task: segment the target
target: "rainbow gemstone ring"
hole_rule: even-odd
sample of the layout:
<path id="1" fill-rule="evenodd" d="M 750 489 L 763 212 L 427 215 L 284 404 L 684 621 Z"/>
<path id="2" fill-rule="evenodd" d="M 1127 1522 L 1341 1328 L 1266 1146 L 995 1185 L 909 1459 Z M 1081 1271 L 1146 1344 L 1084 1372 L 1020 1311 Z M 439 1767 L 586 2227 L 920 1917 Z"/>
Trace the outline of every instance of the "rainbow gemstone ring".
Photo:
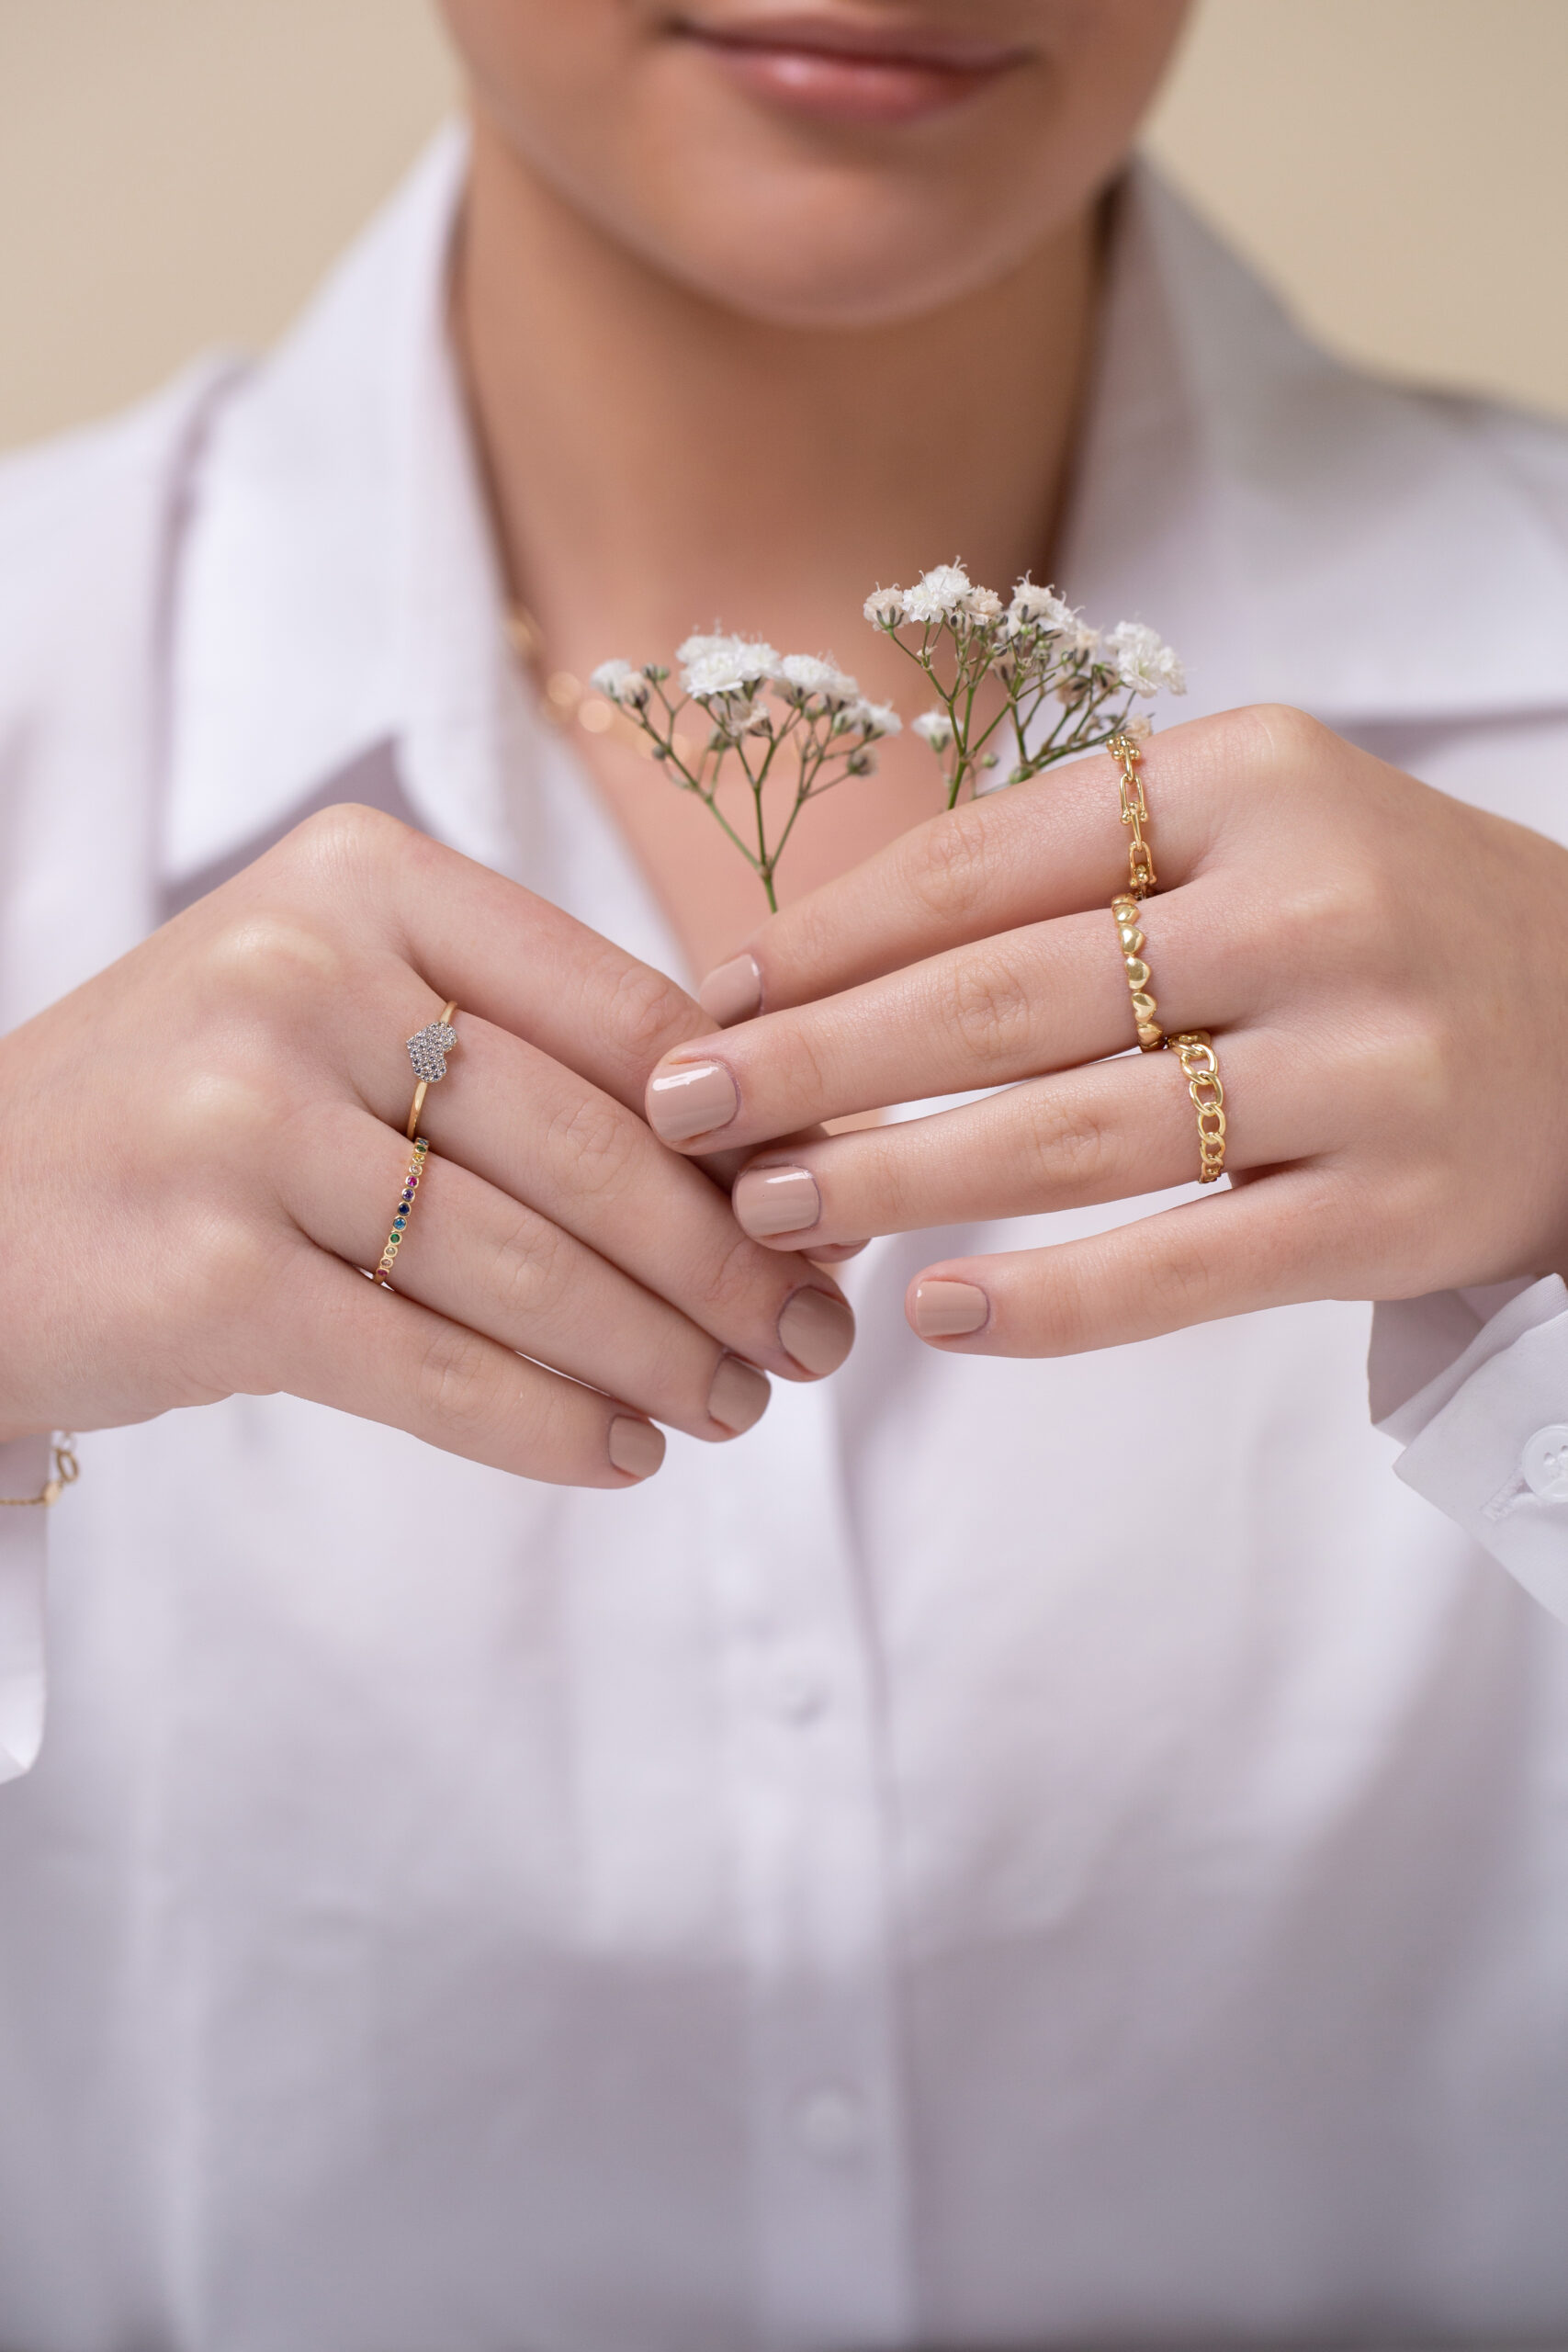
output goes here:
<path id="1" fill-rule="evenodd" d="M 414 1143 L 394 1219 L 374 1277 L 379 1285 L 390 1288 L 389 1276 L 392 1272 L 416 1196 L 429 1150 L 428 1141 L 421 1136 Z"/>

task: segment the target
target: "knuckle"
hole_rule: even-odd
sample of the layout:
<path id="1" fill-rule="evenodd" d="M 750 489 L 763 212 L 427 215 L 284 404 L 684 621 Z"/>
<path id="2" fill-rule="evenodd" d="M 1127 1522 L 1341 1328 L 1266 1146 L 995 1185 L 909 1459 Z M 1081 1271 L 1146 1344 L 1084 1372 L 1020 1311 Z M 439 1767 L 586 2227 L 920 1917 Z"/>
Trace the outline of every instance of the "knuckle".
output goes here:
<path id="1" fill-rule="evenodd" d="M 694 1279 L 693 1302 L 699 1320 L 709 1328 L 734 1329 L 767 1311 L 771 1294 L 776 1291 L 782 1273 L 776 1259 L 739 1231 L 714 1253 Z"/>
<path id="2" fill-rule="evenodd" d="M 288 833 L 272 854 L 304 874 L 331 887 L 340 887 L 347 877 L 359 875 L 420 839 L 407 825 L 385 812 L 359 803 L 344 802 L 313 812 Z"/>
<path id="3" fill-rule="evenodd" d="M 1213 1287 L 1213 1275 L 1197 1244 L 1169 1234 L 1161 1238 L 1160 1245 L 1151 1250 L 1141 1277 L 1160 1328 L 1177 1328 L 1203 1317 Z"/>
<path id="4" fill-rule="evenodd" d="M 630 1115 L 607 1096 L 591 1092 L 559 1114 L 552 1125 L 552 1141 L 564 1148 L 571 1162 L 573 1187 L 598 1199 L 619 1193 L 633 1175 L 639 1152 L 639 1131 Z"/>
<path id="5" fill-rule="evenodd" d="M 528 1212 L 523 1214 L 496 1244 L 493 1269 L 495 1294 L 505 1310 L 521 1318 L 549 1317 L 561 1306 L 571 1282 L 574 1252 L 567 1234 L 542 1217 Z"/>
<path id="6" fill-rule="evenodd" d="M 952 967 L 948 985 L 947 1012 L 951 1024 L 970 1057 L 986 1068 L 1011 1065 L 1029 1045 L 1034 1029 L 1032 993 L 1017 966 L 1008 956 L 993 946 L 959 957 Z"/>
<path id="7" fill-rule="evenodd" d="M 627 961 L 616 974 L 610 996 L 610 1023 L 621 1046 L 637 1066 L 649 1069 L 671 1045 L 698 1031 L 694 1023 L 692 1001 L 676 983 L 647 966 Z"/>
<path id="8" fill-rule="evenodd" d="M 276 1271 L 274 1249 L 252 1223 L 238 1216 L 215 1214 L 193 1219 L 187 1227 L 179 1267 L 181 1310 L 174 1319 L 178 1327 L 204 1337 L 220 1332 L 229 1337 L 253 1321 L 268 1295 Z"/>
<path id="9" fill-rule="evenodd" d="M 218 926 L 208 940 L 206 982 L 218 1000 L 243 1005 L 250 1015 L 260 1002 L 290 1009 L 340 985 L 344 971 L 343 954 L 310 921 L 277 909 L 254 908 L 235 912 Z"/>
<path id="10" fill-rule="evenodd" d="M 471 1438 L 485 1430 L 493 1418 L 496 1397 L 495 1362 L 490 1343 L 478 1334 L 459 1325 L 441 1321 L 432 1334 L 423 1352 L 418 1370 L 417 1391 L 421 1409 L 428 1420 L 450 1433 Z"/>
<path id="11" fill-rule="evenodd" d="M 941 923 L 961 922 L 984 906 L 993 888 L 994 865 L 988 827 L 979 810 L 966 808 L 935 820 L 909 848 L 908 885 L 922 910 Z"/>
<path id="12" fill-rule="evenodd" d="M 1329 730 L 1305 711 L 1290 705 L 1270 702 L 1234 715 L 1238 721 L 1250 723 L 1248 748 L 1267 772 L 1285 781 L 1294 777 L 1303 764 L 1313 761 L 1329 737 Z"/>
<path id="13" fill-rule="evenodd" d="M 1093 1188 L 1103 1180 L 1112 1149 L 1111 1132 L 1104 1117 L 1089 1103 L 1048 1101 L 1040 1106 L 1026 1126 L 1027 1144 L 1032 1155 L 1034 1178 L 1047 1190 Z"/>

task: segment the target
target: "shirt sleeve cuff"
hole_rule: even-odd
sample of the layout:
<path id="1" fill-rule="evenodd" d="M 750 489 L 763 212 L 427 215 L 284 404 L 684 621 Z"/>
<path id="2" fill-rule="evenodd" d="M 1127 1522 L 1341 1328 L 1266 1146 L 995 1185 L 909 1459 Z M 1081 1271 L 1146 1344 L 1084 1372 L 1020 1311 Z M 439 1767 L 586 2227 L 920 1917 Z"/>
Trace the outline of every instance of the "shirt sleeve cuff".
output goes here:
<path id="1" fill-rule="evenodd" d="M 0 1782 L 17 1777 L 32 1767 L 40 1747 L 44 1717 L 44 1620 L 48 1510 L 42 1508 L 0 1509 Z M 51 1472 L 50 1439 L 37 1436 L 0 1445 L 0 1496 L 19 1497 L 39 1493 Z"/>
<path id="2" fill-rule="evenodd" d="M 1451 1293 L 1376 1308 L 1370 1368 L 1376 1426 L 1404 1445 L 1395 1472 L 1491 1553 L 1551 1612 L 1568 1623 L 1568 1286 L 1556 1274 L 1533 1283 L 1499 1285 L 1491 1291 Z"/>

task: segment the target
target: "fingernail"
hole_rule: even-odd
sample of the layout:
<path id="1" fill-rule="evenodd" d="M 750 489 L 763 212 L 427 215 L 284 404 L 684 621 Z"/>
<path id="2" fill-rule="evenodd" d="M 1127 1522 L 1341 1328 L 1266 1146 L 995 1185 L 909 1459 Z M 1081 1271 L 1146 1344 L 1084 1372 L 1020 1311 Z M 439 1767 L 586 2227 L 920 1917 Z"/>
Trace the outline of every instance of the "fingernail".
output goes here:
<path id="1" fill-rule="evenodd" d="M 853 1314 L 845 1301 L 813 1288 L 801 1288 L 790 1296 L 780 1315 L 777 1327 L 779 1338 L 787 1353 L 804 1371 L 821 1377 L 838 1368 L 852 1349 L 855 1330 Z"/>
<path id="2" fill-rule="evenodd" d="M 710 1417 L 737 1435 L 750 1429 L 761 1419 L 771 1399 L 771 1385 L 763 1372 L 728 1354 L 720 1360 L 710 1388 L 707 1408 Z"/>
<path id="3" fill-rule="evenodd" d="M 761 1001 L 761 980 L 759 967 L 751 956 L 744 953 L 711 970 L 697 990 L 697 1001 L 717 1027 L 725 1028 L 755 1016 L 760 1012 Z"/>
<path id="4" fill-rule="evenodd" d="M 813 1175 L 802 1167 L 748 1169 L 738 1180 L 732 1193 L 732 1207 L 738 1220 L 748 1234 L 758 1238 L 807 1230 L 819 1221 L 821 1213 L 820 1196 Z"/>
<path id="5" fill-rule="evenodd" d="M 664 1142 L 679 1143 L 726 1125 L 733 1119 L 739 1107 L 739 1091 L 731 1072 L 721 1063 L 707 1061 L 675 1067 L 650 1080 L 645 1103 L 649 1125 Z"/>
<path id="6" fill-rule="evenodd" d="M 658 1471 L 667 1449 L 662 1433 L 649 1421 L 619 1415 L 609 1425 L 607 1449 L 611 1462 L 617 1470 L 640 1480 Z"/>
<path id="7" fill-rule="evenodd" d="M 977 1331 L 987 1321 L 990 1306 L 985 1292 L 971 1283 L 933 1278 L 916 1285 L 911 1319 L 918 1335 L 925 1339 L 964 1335 Z"/>

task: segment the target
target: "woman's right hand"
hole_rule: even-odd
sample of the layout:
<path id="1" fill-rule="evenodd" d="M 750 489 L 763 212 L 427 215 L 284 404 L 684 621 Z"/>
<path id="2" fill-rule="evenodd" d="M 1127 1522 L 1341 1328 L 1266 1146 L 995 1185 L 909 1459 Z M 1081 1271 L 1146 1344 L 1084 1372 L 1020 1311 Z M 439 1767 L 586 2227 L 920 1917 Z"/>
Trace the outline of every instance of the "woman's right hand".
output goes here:
<path id="1" fill-rule="evenodd" d="M 829 1277 L 739 1236 L 722 1189 L 657 1140 L 633 1109 L 660 1055 L 712 1023 L 678 987 L 527 891 L 376 812 L 343 807 L 318 816 L 69 997 L 0 1041 L 0 1178 L 6 1216 L 0 1261 L 0 1436 L 124 1424 L 237 1392 L 288 1392 L 401 1428 L 444 1449 L 538 1479 L 611 1488 L 657 1469 L 665 1446 L 653 1419 L 716 1442 L 750 1428 L 768 1403 L 767 1371 L 795 1380 L 827 1374 L 849 1352 L 853 1318 Z M 411 1152 L 402 1132 L 414 1086 L 404 1042 L 450 999 L 459 1041 L 420 1119 L 432 1148 L 389 1293 L 364 1277 L 381 1256 Z"/>

